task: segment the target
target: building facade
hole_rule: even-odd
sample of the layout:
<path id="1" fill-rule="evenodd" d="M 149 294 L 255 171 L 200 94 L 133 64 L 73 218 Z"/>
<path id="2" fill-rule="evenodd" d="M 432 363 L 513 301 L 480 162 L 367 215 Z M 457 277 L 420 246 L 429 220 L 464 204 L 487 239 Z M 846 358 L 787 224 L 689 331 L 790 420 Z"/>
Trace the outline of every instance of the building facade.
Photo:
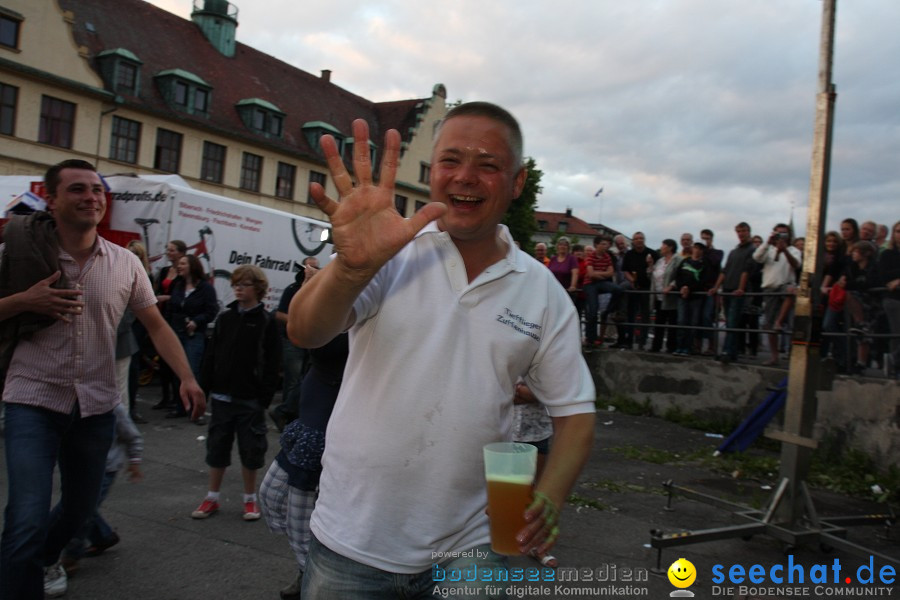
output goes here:
<path id="1" fill-rule="evenodd" d="M 177 174 L 196 189 L 305 216 L 326 218 L 308 197 L 309 182 L 321 182 L 332 196 L 335 191 L 317 141 L 326 132 L 335 136 L 350 171 L 353 142 L 350 126 L 355 117 L 369 122 L 371 138 L 369 152 L 378 165 L 385 131 L 393 128 L 401 132 L 402 146 L 395 201 L 399 212 L 407 217 L 429 199 L 428 173 L 434 129 L 446 112 L 446 89 L 437 83 L 428 97 L 390 102 L 373 102 L 332 84 L 330 70 L 313 75 L 236 41 L 238 8 L 225 0 L 195 0 L 190 21 L 139 0 L 0 0 L 0 175 L 41 175 L 48 166 L 68 158 L 80 158 L 95 164 L 101 173 Z"/>

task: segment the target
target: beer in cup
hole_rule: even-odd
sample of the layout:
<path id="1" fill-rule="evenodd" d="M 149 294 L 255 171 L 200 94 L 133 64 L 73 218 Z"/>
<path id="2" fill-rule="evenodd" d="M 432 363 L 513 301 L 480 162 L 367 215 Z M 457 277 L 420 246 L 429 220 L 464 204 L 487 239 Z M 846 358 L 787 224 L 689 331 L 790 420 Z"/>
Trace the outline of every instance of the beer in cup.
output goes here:
<path id="1" fill-rule="evenodd" d="M 519 546 L 515 536 L 526 526 L 524 514 L 532 499 L 532 487 L 536 469 L 537 448 L 530 444 L 507 442 L 501 442 L 484 445 L 485 478 L 486 478 L 490 525 L 491 547 L 494 552 L 505 555 L 520 555 Z"/>

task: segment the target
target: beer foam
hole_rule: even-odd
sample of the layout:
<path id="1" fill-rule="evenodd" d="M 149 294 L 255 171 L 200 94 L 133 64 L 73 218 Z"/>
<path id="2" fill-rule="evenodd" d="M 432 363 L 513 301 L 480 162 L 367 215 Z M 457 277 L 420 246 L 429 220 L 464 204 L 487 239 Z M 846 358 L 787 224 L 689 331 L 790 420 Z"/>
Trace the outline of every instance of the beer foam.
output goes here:
<path id="1" fill-rule="evenodd" d="M 529 475 L 502 475 L 490 474 L 486 476 L 486 480 L 494 482 L 515 484 L 520 485 L 531 485 L 533 481 L 533 476 Z"/>

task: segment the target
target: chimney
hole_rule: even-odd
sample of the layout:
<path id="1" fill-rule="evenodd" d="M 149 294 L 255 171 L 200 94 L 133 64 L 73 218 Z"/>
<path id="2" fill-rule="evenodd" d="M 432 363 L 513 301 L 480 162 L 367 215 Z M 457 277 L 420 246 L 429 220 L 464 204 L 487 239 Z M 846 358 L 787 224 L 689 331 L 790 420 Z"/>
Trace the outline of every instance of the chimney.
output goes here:
<path id="1" fill-rule="evenodd" d="M 330 82 L 331 76 L 332 71 L 329 69 L 325 69 L 321 70 L 321 79 L 326 82 Z"/>
<path id="2" fill-rule="evenodd" d="M 191 15 L 191 19 L 201 30 L 210 43 L 221 53 L 227 57 L 233 57 L 235 53 L 236 41 L 236 35 L 238 8 L 225 0 L 194 0 L 194 9 Z"/>
<path id="3" fill-rule="evenodd" d="M 572 216 L 572 209 L 569 207 L 568 206 L 565 213 L 566 215 L 566 217 L 571 218 Z"/>

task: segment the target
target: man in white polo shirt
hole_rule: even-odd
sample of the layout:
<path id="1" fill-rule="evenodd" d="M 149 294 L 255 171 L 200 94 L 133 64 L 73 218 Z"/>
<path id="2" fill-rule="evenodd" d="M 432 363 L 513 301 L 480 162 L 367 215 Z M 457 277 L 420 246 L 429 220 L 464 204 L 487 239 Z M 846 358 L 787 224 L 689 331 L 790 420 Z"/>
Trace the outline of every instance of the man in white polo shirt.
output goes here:
<path id="1" fill-rule="evenodd" d="M 433 566 L 504 567 L 506 560 L 490 551 L 482 452 L 483 444 L 511 439 L 514 387 L 520 376 L 550 413 L 554 424 L 554 443 L 519 538 L 521 552 L 546 553 L 558 537 L 558 512 L 587 458 L 593 438 L 595 389 L 580 350 L 580 325 L 573 305 L 550 271 L 517 248 L 508 230 L 500 222 L 512 201 L 519 197 L 525 182 L 520 128 L 514 118 L 501 107 L 476 101 L 451 109 L 435 136 L 430 182 L 433 201 L 407 220 L 393 210 L 394 183 L 400 143 L 397 131 L 387 132 L 379 185 L 373 185 L 366 122 L 354 121 L 354 171 L 359 184 L 354 187 L 330 136 L 321 141 L 341 202 L 328 199 L 319 185 L 311 189 L 315 202 L 331 217 L 336 256 L 291 302 L 287 332 L 297 344 L 318 347 L 343 330 L 350 329 L 350 354 L 342 387 L 328 429 L 319 497 L 312 519 L 313 541 L 302 592 L 304 599 L 430 598 L 440 585 L 433 576 Z M 452 583 L 487 598 L 500 598 L 478 581 Z M 467 552 L 463 563 L 452 559 Z"/>

